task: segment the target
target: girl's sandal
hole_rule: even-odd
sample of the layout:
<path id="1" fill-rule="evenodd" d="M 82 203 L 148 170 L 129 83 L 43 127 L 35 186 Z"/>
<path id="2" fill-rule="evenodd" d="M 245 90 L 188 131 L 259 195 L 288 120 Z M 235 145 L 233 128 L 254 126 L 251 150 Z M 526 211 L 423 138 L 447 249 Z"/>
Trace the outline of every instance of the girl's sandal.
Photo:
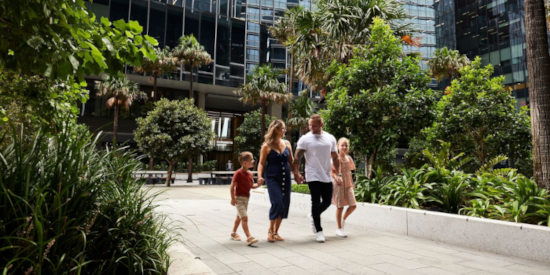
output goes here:
<path id="1" fill-rule="evenodd" d="M 277 234 L 279 233 L 273 233 L 273 238 L 277 241 L 284 241 L 286 240 L 282 237 Z"/>
<path id="2" fill-rule="evenodd" d="M 231 235 L 231 239 L 237 241 L 241 241 L 241 240 L 240 236 L 236 233 L 232 233 Z"/>
<path id="3" fill-rule="evenodd" d="M 269 231 L 268 234 L 267 241 L 271 243 L 275 242 L 274 237 L 274 235 L 272 231 Z"/>
<path id="4" fill-rule="evenodd" d="M 253 244 L 258 242 L 259 241 L 255 238 L 251 236 L 247 238 L 247 245 L 249 246 Z"/>

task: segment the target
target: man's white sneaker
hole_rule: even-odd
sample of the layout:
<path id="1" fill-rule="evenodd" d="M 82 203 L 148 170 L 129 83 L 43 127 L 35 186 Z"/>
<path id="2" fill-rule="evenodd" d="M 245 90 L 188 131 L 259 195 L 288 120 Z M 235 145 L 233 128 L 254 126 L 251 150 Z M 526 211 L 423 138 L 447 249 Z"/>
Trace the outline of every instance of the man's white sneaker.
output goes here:
<path id="1" fill-rule="evenodd" d="M 347 236 L 347 235 L 344 230 L 344 228 L 340 228 L 342 229 L 337 229 L 336 234 L 339 237 L 346 238 Z"/>
<path id="2" fill-rule="evenodd" d="M 322 243 L 326 242 L 325 241 L 325 238 L 323 232 L 321 231 L 319 232 L 317 232 L 316 241 Z"/>
<path id="3" fill-rule="evenodd" d="M 310 223 L 310 227 L 312 231 L 314 234 L 317 233 L 317 232 L 314 222 L 313 218 L 311 213 L 308 215 Z"/>

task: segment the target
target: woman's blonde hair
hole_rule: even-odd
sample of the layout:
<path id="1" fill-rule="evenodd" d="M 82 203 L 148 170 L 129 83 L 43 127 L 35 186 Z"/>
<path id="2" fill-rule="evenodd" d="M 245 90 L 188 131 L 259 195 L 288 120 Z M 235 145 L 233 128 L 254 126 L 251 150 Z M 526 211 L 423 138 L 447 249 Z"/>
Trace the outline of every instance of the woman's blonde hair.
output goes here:
<path id="1" fill-rule="evenodd" d="M 272 142 L 274 138 L 275 134 L 275 129 L 283 126 L 284 124 L 285 123 L 281 120 L 275 120 L 271 122 L 268 128 L 267 134 L 264 137 L 264 142 L 267 144 Z"/>

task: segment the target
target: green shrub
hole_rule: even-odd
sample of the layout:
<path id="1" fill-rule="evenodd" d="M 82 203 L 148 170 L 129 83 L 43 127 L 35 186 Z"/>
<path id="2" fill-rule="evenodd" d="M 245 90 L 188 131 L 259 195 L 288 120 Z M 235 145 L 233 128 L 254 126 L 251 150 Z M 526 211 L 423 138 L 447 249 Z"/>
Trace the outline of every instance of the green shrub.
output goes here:
<path id="1" fill-rule="evenodd" d="M 295 184 L 291 184 L 292 192 L 307 194 L 310 194 L 310 190 L 308 185 L 306 184 L 299 184 L 301 185 Z"/>
<path id="2" fill-rule="evenodd" d="M 354 192 L 356 197 L 356 201 L 375 203 L 379 202 L 382 195 L 382 188 L 387 185 L 395 179 L 391 176 L 385 176 L 383 172 L 382 173 L 382 168 L 378 167 L 377 171 L 374 174 L 374 179 L 368 179 L 364 174 L 360 174 L 355 184 L 356 187 Z"/>
<path id="3" fill-rule="evenodd" d="M 381 202 L 392 205 L 406 207 L 414 208 L 418 209 L 427 199 L 425 193 L 433 188 L 434 183 L 428 183 L 423 169 L 408 169 L 404 168 L 401 175 L 396 176 L 394 180 L 382 188 L 382 193 L 384 193 L 381 197 Z"/>
<path id="4" fill-rule="evenodd" d="M 49 138 L 39 132 L 34 135 L 31 143 L 21 142 L 22 138 L 17 130 L 1 133 L 0 136 L 11 135 L 14 142 L 0 149 L 0 252 L 0 266 L 5 274 L 22 274 L 28 271 L 34 274 L 166 274 L 170 261 L 166 248 L 178 238 L 172 238 L 165 216 L 154 212 L 153 201 L 157 194 L 147 195 L 140 182 L 132 177 L 132 172 L 142 165 L 124 147 L 114 151 L 96 151 L 97 137 L 92 137 L 83 126 L 73 126 L 69 123 L 58 133 Z"/>

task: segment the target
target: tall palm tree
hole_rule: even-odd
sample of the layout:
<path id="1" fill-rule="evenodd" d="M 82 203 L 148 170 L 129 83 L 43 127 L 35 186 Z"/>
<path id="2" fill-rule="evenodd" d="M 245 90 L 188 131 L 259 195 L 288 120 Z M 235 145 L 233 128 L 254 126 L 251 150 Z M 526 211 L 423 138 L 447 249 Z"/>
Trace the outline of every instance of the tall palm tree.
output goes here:
<path id="1" fill-rule="evenodd" d="M 548 53 L 549 48 L 545 17 L 544 0 L 525 0 L 525 21 L 527 64 L 529 87 L 533 148 L 533 154 L 534 176 L 535 180 L 540 187 L 550 189 L 550 108 L 547 107 L 550 103 L 550 57 Z"/>
<path id="2" fill-rule="evenodd" d="M 179 44 L 174 48 L 173 53 L 174 57 L 178 58 L 180 64 L 187 68 L 190 74 L 190 85 L 189 98 L 192 99 L 194 98 L 193 84 L 193 73 L 194 69 L 204 65 L 207 65 L 213 62 L 212 58 L 201 44 L 197 40 L 192 34 L 188 36 L 182 36 L 179 40 Z M 192 176 L 193 158 L 190 157 L 188 160 L 188 177 L 187 182 L 192 182 Z"/>
<path id="3" fill-rule="evenodd" d="M 287 121 L 287 126 L 296 127 L 300 130 L 301 134 L 304 134 L 307 130 L 310 115 L 316 114 L 317 104 L 310 100 L 308 94 L 309 90 L 303 90 L 299 98 L 292 99 L 289 104 L 289 108 L 288 112 L 293 115 Z"/>
<path id="4" fill-rule="evenodd" d="M 240 101 L 246 104 L 254 105 L 261 104 L 261 138 L 263 142 L 265 132 L 265 110 L 267 106 L 273 102 L 276 102 L 281 104 L 289 102 L 292 96 L 287 90 L 285 84 L 278 81 L 278 77 L 281 73 L 280 70 L 273 69 L 270 65 L 263 65 L 254 68 L 251 74 L 247 78 L 247 82 L 236 90 L 235 94 L 241 96 Z"/>
<path id="5" fill-rule="evenodd" d="M 284 16 L 275 22 L 274 26 L 270 27 L 269 29 L 271 37 L 272 37 L 278 40 L 278 42 L 288 47 L 290 55 L 290 61 L 288 89 L 290 94 L 293 95 L 294 79 L 294 68 L 295 70 L 294 61 L 295 63 L 294 42 L 298 34 L 297 29 L 296 19 L 298 15 L 304 11 L 304 9 L 301 5 L 293 8 L 286 11 L 285 12 Z M 289 129 L 287 132 L 287 139 L 292 145 L 292 133 Z M 288 116 L 288 120 L 292 117 L 291 113 L 289 111 Z"/>
<path id="6" fill-rule="evenodd" d="M 465 55 L 461 55 L 457 50 L 450 50 L 445 47 L 435 50 L 433 59 L 427 62 L 430 68 L 430 72 L 435 79 L 439 82 L 444 78 L 448 78 L 451 82 L 454 79 L 459 77 L 459 70 L 466 66 L 470 65 L 470 61 Z"/>
<path id="7" fill-rule="evenodd" d="M 114 147 L 116 147 L 116 141 L 118 130 L 118 117 L 120 108 L 128 109 L 130 107 L 134 100 L 142 99 L 146 99 L 147 95 L 143 92 L 139 90 L 139 85 L 127 79 L 124 74 L 110 75 L 107 74 L 103 76 L 102 81 L 96 81 L 95 86 L 98 91 L 97 96 L 105 97 L 109 98 L 106 103 L 106 109 L 114 108 L 113 135 Z"/>
<path id="8" fill-rule="evenodd" d="M 200 44 L 192 34 L 188 36 L 183 36 L 179 38 L 179 43 L 173 51 L 173 56 L 177 58 L 181 64 L 185 66 L 189 70 L 190 74 L 190 87 L 189 98 L 194 98 L 193 89 L 193 73 L 194 69 L 204 65 L 207 65 L 213 62 L 212 58 L 201 44 Z"/>
<path id="9" fill-rule="evenodd" d="M 144 63 L 140 66 L 135 68 L 135 71 L 139 73 L 150 73 L 154 79 L 153 89 L 153 93 L 151 97 L 153 101 L 156 101 L 157 95 L 157 78 L 165 73 L 177 70 L 177 59 L 173 57 L 170 49 L 167 45 L 164 49 L 157 48 L 159 47 L 154 48 L 155 54 L 157 58 L 153 61 L 145 57 Z"/>

